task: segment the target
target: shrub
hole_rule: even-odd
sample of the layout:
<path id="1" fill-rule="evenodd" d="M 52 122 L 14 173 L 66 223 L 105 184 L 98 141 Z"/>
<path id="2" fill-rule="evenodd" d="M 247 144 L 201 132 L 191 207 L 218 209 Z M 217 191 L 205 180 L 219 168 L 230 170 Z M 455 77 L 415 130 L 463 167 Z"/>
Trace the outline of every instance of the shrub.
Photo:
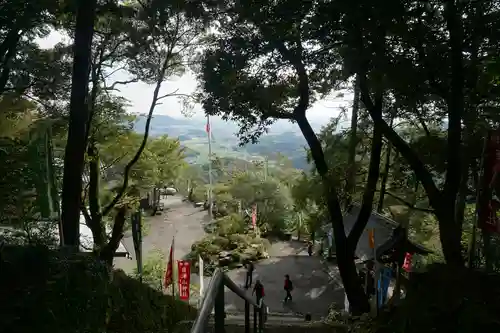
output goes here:
<path id="1" fill-rule="evenodd" d="M 134 333 L 173 332 L 175 325 L 181 320 L 194 318 L 196 314 L 194 309 L 187 304 L 176 300 L 120 272 L 116 272 L 111 277 L 107 267 L 88 254 L 69 254 L 57 251 L 52 251 L 42 246 L 14 246 L 8 245 L 2 249 L 0 260 L 0 291 L 3 301 L 0 306 L 0 326 L 4 332 L 15 333 L 33 332 L 98 333 Z"/>
<path id="2" fill-rule="evenodd" d="M 0 293 L 3 299 L 0 314 L 0 327 L 6 332 L 94 332 L 101 332 L 105 331 L 109 294 L 108 272 L 106 267 L 87 255 L 73 255 L 52 251 L 42 246 L 6 246 L 2 251 L 0 265 Z"/>
<path id="3" fill-rule="evenodd" d="M 138 333 L 149 332 L 147 333 L 173 332 L 178 322 L 182 320 L 194 319 L 196 315 L 196 310 L 186 303 L 175 299 L 171 296 L 165 295 L 160 291 L 141 283 L 137 280 L 128 276 L 123 272 L 117 271 L 114 275 L 112 290 L 111 307 L 112 311 L 106 332 L 120 333 L 124 332 L 131 333 Z"/>
<path id="4" fill-rule="evenodd" d="M 163 282 L 165 272 L 166 264 L 166 257 L 161 250 L 154 250 L 148 253 L 143 263 L 142 269 L 142 273 L 143 283 L 147 284 L 154 289 L 161 290 Z M 136 279 L 139 279 L 137 268 L 134 268 L 134 274 Z"/>
<path id="5" fill-rule="evenodd" d="M 198 256 L 201 256 L 205 262 L 204 270 L 204 274 L 211 274 L 216 267 L 221 263 L 230 268 L 235 268 L 243 264 L 248 261 L 256 261 L 267 257 L 267 250 L 270 242 L 263 238 L 257 237 L 251 234 L 234 234 L 227 237 L 211 235 L 207 235 L 204 239 L 193 244 L 191 253 L 188 256 L 188 260 L 191 260 L 193 266 L 196 270 L 198 266 Z M 221 254 L 227 254 L 224 261 L 220 261 Z"/>
<path id="6" fill-rule="evenodd" d="M 500 275 L 489 275 L 483 272 L 474 271 L 464 268 L 453 268 L 447 265 L 436 264 L 429 266 L 427 273 L 419 273 L 412 276 L 406 298 L 402 301 L 400 305 L 390 311 L 384 311 L 375 319 L 371 319 L 365 316 L 354 320 L 340 317 L 332 311 L 330 319 L 336 321 L 343 321 L 350 326 L 350 332 L 363 333 L 387 333 L 454 332 L 470 333 L 477 332 L 500 332 L 500 321 L 498 315 L 500 311 L 500 306 L 497 301 L 500 297 Z"/>

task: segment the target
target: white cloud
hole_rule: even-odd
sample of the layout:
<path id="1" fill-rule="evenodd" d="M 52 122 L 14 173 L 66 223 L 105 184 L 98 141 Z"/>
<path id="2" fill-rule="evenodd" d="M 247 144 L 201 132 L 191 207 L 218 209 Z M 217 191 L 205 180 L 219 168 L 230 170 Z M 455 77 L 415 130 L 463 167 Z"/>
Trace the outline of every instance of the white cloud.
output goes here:
<path id="1" fill-rule="evenodd" d="M 342 108 L 349 107 L 352 100 L 352 93 L 347 93 L 341 97 L 334 93 L 330 97 L 317 101 L 308 111 L 307 115 L 309 120 L 318 124 L 326 124 L 330 118 L 338 116 Z M 130 101 L 129 111 L 135 113 L 146 113 L 149 109 L 155 86 L 142 83 L 133 83 L 129 84 L 116 86 L 119 90 L 118 94 L 124 97 Z M 196 80 L 193 74 L 188 72 L 179 78 L 173 78 L 162 85 L 160 95 L 175 91 L 182 94 L 189 94 L 195 91 L 197 84 Z M 155 110 L 155 114 L 162 114 L 177 117 L 182 117 L 182 106 L 179 99 L 174 97 L 170 97 L 163 100 L 161 105 L 157 106 Z M 71 38 L 55 30 L 47 37 L 38 41 L 39 45 L 44 48 L 48 48 L 52 47 L 57 43 L 62 42 L 67 44 L 71 43 Z M 126 79 L 126 74 L 122 73 L 117 73 L 110 78 L 110 82 Z M 204 116 L 200 105 L 194 107 L 194 117 L 202 117 Z M 281 127 L 285 126 L 293 129 L 287 121 L 279 121 L 277 125 Z"/>

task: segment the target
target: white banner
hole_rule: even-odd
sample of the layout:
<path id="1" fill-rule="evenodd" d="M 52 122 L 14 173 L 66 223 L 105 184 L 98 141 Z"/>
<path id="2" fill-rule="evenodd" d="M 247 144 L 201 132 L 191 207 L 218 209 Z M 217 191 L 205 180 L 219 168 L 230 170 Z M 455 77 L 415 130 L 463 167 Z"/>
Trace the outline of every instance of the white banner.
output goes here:
<path id="1" fill-rule="evenodd" d="M 203 298 L 204 290 L 204 265 L 203 260 L 200 255 L 199 258 L 199 289 L 200 299 L 200 303 Z"/>

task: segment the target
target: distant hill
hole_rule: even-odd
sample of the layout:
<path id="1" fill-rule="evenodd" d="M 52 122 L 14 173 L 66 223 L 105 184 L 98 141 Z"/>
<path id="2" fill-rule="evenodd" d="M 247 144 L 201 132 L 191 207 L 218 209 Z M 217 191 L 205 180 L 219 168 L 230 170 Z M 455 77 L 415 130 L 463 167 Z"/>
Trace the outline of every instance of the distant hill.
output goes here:
<path id="1" fill-rule="evenodd" d="M 267 156 L 270 160 L 274 159 L 278 153 L 290 159 L 295 168 L 304 169 L 309 169 L 306 159 L 306 152 L 304 147 L 307 145 L 305 140 L 294 124 L 288 123 L 273 127 L 269 133 L 261 137 L 258 144 L 250 144 L 243 147 L 239 147 L 239 141 L 236 135 L 238 128 L 236 124 L 218 119 L 211 119 L 212 139 L 212 145 L 213 153 L 220 157 L 230 157 L 249 161 L 263 158 Z M 150 128 L 150 135 L 157 136 L 166 134 L 170 136 L 179 138 L 182 145 L 187 148 L 187 158 L 190 163 L 203 164 L 207 162 L 208 150 L 207 134 L 205 130 L 206 120 L 202 118 L 176 118 L 166 115 L 155 115 L 152 120 Z M 144 132 L 145 124 L 145 117 L 139 117 L 134 129 L 138 132 Z M 320 128 L 317 123 L 315 127 Z"/>

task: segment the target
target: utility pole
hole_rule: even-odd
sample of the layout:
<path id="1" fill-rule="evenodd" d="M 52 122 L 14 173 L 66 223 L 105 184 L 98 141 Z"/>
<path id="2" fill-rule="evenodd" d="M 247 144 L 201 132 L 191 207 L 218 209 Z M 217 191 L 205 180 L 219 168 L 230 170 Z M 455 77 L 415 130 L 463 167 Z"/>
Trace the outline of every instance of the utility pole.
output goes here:
<path id="1" fill-rule="evenodd" d="M 211 221 L 213 218 L 213 213 L 212 215 L 213 207 L 213 200 L 212 196 L 213 196 L 212 188 L 213 184 L 212 173 L 212 157 L 211 134 L 210 117 L 211 116 L 207 115 L 207 121 L 206 128 L 208 140 L 208 147 L 209 151 L 208 153 L 209 161 L 208 166 L 209 164 L 209 187 L 208 191 L 209 211 L 209 215 Z"/>
<path id="2" fill-rule="evenodd" d="M 266 155 L 264 163 L 264 180 L 267 180 L 268 174 L 268 158 Z"/>

